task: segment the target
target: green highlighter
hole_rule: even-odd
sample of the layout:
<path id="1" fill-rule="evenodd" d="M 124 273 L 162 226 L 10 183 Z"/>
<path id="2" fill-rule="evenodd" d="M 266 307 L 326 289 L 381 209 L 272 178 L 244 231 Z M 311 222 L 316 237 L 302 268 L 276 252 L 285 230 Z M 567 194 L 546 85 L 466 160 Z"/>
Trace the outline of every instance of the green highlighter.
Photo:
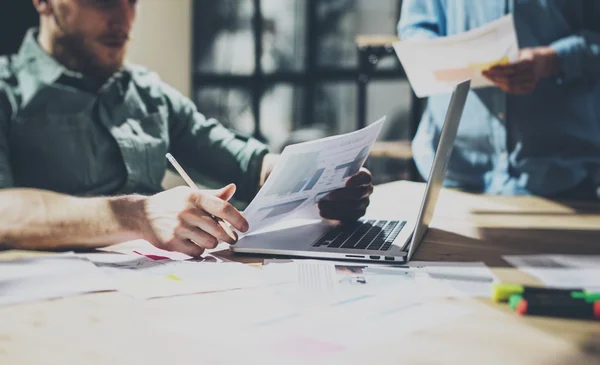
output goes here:
<path id="1" fill-rule="evenodd" d="M 579 288 L 567 289 L 562 289 L 526 286 L 515 284 L 494 284 L 492 290 L 492 299 L 497 302 L 501 302 L 509 300 L 514 295 L 520 295 L 522 300 L 538 296 L 549 296 L 559 298 L 583 299 L 589 302 L 600 301 L 600 293 L 590 292 Z"/>

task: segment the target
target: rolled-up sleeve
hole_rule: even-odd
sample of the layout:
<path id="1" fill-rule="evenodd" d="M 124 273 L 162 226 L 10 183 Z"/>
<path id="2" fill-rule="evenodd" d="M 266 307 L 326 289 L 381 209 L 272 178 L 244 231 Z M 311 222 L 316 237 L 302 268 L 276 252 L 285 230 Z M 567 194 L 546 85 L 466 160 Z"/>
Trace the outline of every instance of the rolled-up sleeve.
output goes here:
<path id="1" fill-rule="evenodd" d="M 10 120 L 12 115 L 13 107 L 11 106 L 13 99 L 7 86 L 0 81 L 0 188 L 4 188 L 13 187 L 14 185 L 12 170 L 10 163 L 9 138 L 9 134 Z"/>
<path id="2" fill-rule="evenodd" d="M 398 34 L 400 38 L 405 40 L 410 39 L 414 39 L 433 38 L 445 35 L 445 28 L 444 24 L 445 18 L 440 4 L 438 0 L 405 0 L 402 2 L 401 17 L 398 26 Z"/>
<path id="3" fill-rule="evenodd" d="M 214 119 L 208 119 L 198 111 L 194 103 L 173 89 L 164 85 L 171 109 L 169 113 L 170 132 L 170 152 L 185 166 L 194 170 L 200 174 L 215 180 L 223 184 L 233 183 L 237 185 L 236 199 L 250 201 L 258 191 L 263 158 L 268 152 L 268 147 L 255 139 L 242 136 L 226 128 Z"/>

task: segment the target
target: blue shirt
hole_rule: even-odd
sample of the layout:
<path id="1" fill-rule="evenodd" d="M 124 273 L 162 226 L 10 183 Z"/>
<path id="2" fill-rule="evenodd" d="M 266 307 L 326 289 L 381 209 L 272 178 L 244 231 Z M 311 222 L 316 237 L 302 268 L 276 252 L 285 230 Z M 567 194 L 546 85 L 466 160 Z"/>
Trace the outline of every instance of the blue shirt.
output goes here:
<path id="1" fill-rule="evenodd" d="M 541 80 L 534 91 L 527 95 L 509 95 L 495 87 L 473 90 L 469 95 L 448 169 L 445 185 L 492 194 L 532 194 L 548 196 L 569 190 L 590 179 L 600 186 L 600 90 L 598 83 L 600 72 L 600 0 L 404 0 L 398 31 L 401 39 L 432 38 L 460 33 L 483 25 L 503 16 L 509 12 L 513 14 L 520 48 L 550 46 L 557 52 L 560 66 L 559 76 Z M 413 144 L 413 153 L 418 169 L 423 176 L 428 176 L 448 105 L 449 94 L 430 97 Z"/>
<path id="2" fill-rule="evenodd" d="M 242 200 L 250 200 L 258 190 L 262 160 L 268 148 L 256 140 L 239 135 L 227 129 L 215 120 L 206 118 L 197 110 L 193 102 L 160 80 L 156 74 L 138 66 L 128 65 L 100 86 L 84 75 L 70 71 L 45 52 L 36 42 L 37 30 L 30 30 L 25 38 L 18 54 L 11 57 L 0 57 L 0 188 L 17 187 L 29 187 L 87 196 L 128 194 L 133 193 L 152 194 L 162 190 L 161 183 L 167 168 L 166 153 L 170 152 L 193 176 L 207 184 L 235 182 L 238 186 L 236 197 Z"/>

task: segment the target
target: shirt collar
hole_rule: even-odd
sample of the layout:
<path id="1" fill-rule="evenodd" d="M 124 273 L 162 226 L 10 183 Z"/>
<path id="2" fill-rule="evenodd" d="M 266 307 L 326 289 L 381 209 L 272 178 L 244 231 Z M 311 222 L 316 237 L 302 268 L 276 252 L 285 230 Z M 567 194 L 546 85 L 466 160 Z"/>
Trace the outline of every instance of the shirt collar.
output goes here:
<path id="1" fill-rule="evenodd" d="M 61 64 L 43 50 L 37 41 L 37 37 L 39 33 L 39 28 L 32 28 L 28 30 L 18 53 L 18 57 L 23 63 L 33 67 L 39 79 L 45 83 L 50 84 L 54 83 L 62 74 L 66 72 L 71 73 Z"/>
<path id="2" fill-rule="evenodd" d="M 30 28 L 27 32 L 19 51 L 18 54 L 19 59 L 25 64 L 29 64 L 39 79 L 46 84 L 50 85 L 58 81 L 61 76 L 65 76 L 70 79 L 77 79 L 85 83 L 86 79 L 85 75 L 68 69 L 42 49 L 37 40 L 39 32 L 39 28 Z M 123 70 L 112 76 L 107 83 L 117 80 L 126 84 L 129 80 L 130 68 L 126 65 Z"/>

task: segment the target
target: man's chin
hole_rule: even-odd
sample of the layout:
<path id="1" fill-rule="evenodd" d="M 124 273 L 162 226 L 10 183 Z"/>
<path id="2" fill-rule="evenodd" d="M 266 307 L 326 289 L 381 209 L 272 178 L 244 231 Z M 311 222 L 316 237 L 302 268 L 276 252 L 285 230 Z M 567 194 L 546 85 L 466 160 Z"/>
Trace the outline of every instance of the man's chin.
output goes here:
<path id="1" fill-rule="evenodd" d="M 107 78 L 118 72 L 122 70 L 124 65 L 124 57 L 106 57 L 98 56 L 95 63 L 94 68 L 96 72 L 95 72 L 98 76 L 102 76 Z"/>

